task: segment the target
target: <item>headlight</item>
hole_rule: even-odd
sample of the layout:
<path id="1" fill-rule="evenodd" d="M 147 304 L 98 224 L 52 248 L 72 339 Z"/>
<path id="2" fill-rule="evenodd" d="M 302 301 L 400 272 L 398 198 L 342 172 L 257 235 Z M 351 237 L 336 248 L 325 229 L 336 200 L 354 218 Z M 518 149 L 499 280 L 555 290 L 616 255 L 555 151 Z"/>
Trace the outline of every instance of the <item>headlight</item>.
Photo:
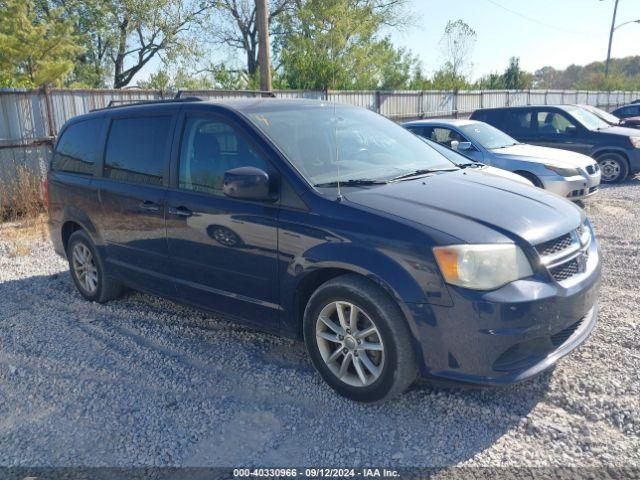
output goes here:
<path id="1" fill-rule="evenodd" d="M 578 168 L 570 168 L 558 167 L 554 165 L 549 164 L 545 164 L 544 167 L 549 170 L 550 170 L 563 177 L 570 177 L 580 175 Z"/>
<path id="2" fill-rule="evenodd" d="M 588 219 L 585 218 L 583 222 L 578 228 L 577 230 L 580 242 L 582 246 L 586 245 L 590 242 L 591 238 L 591 230 L 590 225 Z"/>
<path id="3" fill-rule="evenodd" d="M 631 143 L 634 148 L 640 148 L 640 137 L 632 136 L 634 137 L 629 137 L 629 139 Z"/>
<path id="4" fill-rule="evenodd" d="M 482 290 L 493 290 L 510 282 L 532 275 L 531 265 L 521 249 L 513 244 L 479 244 L 477 245 L 459 245 L 439 247 L 434 247 L 433 251 L 440 269 L 447 283 L 471 289 Z"/>

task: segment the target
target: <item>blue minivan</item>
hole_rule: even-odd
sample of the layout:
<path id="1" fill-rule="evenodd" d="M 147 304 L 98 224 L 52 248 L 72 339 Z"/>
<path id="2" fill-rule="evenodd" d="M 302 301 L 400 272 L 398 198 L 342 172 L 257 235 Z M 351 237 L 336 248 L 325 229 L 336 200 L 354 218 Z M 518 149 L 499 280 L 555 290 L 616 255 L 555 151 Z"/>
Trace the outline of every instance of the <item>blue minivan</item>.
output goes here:
<path id="1" fill-rule="evenodd" d="M 117 297 L 125 287 L 160 296 L 277 334 L 304 340 L 312 363 L 327 383 L 345 397 L 364 402 L 382 401 L 405 390 L 418 376 L 479 385 L 504 385 L 537 375 L 583 342 L 595 326 L 601 267 L 597 243 L 583 210 L 561 197 L 480 169 L 458 167 L 426 142 L 391 121 L 365 109 L 306 100 L 253 99 L 214 103 L 186 99 L 107 108 L 74 118 L 63 127 L 54 150 L 47 186 L 51 236 L 57 252 L 68 259 L 72 278 L 80 294 L 89 301 L 104 302 Z"/>

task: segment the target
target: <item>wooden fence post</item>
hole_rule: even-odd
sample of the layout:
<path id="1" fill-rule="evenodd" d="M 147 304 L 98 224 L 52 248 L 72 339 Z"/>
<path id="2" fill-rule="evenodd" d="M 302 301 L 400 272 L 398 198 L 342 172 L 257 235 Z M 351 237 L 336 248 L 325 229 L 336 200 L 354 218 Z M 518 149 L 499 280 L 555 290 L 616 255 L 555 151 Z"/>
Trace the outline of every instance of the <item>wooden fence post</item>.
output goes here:
<path id="1" fill-rule="evenodd" d="M 50 94 L 48 86 L 45 83 L 43 86 L 43 92 L 45 100 L 45 106 L 47 121 L 48 129 L 48 133 L 47 131 L 49 137 L 54 137 L 57 132 L 54 123 L 53 111 L 53 107 L 51 101 Z"/>

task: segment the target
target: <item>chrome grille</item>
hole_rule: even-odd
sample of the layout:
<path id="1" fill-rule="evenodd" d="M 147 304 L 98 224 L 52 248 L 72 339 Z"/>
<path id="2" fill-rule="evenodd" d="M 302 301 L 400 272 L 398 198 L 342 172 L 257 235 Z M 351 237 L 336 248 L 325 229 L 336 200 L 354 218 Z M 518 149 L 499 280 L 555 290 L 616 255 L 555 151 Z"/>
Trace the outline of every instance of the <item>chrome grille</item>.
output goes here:
<path id="1" fill-rule="evenodd" d="M 536 249 L 541 257 L 555 254 L 567 249 L 571 246 L 572 242 L 571 234 L 567 234 L 552 240 L 543 243 L 536 246 Z"/>
<path id="2" fill-rule="evenodd" d="M 576 275 L 585 271 L 588 259 L 588 249 L 591 242 L 591 231 L 587 223 L 581 225 L 575 230 L 554 239 L 545 242 L 535 246 L 536 250 L 539 254 L 542 266 L 546 268 L 549 273 L 558 283 L 569 279 Z"/>
<path id="3" fill-rule="evenodd" d="M 573 259 L 566 263 L 560 265 L 556 267 L 550 269 L 550 273 L 556 281 L 562 281 L 567 279 L 580 272 L 579 264 L 577 260 Z"/>

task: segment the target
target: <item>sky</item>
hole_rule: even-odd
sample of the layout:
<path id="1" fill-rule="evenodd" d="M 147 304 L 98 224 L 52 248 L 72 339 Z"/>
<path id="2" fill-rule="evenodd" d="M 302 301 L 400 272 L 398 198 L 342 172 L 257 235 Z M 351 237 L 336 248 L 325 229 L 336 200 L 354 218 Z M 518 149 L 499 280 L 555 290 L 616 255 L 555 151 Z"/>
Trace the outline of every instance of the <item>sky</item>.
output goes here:
<path id="1" fill-rule="evenodd" d="M 503 72 L 511 56 L 520 57 L 520 67 L 531 72 L 548 65 L 560 70 L 571 64 L 583 65 L 594 61 L 606 59 L 608 39 L 615 0 L 410 0 L 408 6 L 412 24 L 401 27 L 388 28 L 384 33 L 390 35 L 394 45 L 408 48 L 420 59 L 425 73 L 430 76 L 442 62 L 442 54 L 439 45 L 447 21 L 461 19 L 470 25 L 477 33 L 477 42 L 473 51 L 471 76 L 473 80 L 490 73 Z M 640 24 L 632 23 L 621 27 L 615 31 L 612 49 L 612 57 L 640 55 Z M 619 0 L 616 26 L 628 21 L 640 19 L 640 0 Z M 240 51 L 223 49 L 213 53 L 213 61 L 242 62 L 244 57 Z M 151 61 L 136 77 L 133 82 L 145 79 L 160 66 L 158 61 Z"/>
<path id="2" fill-rule="evenodd" d="M 409 7 L 415 14 L 415 25 L 402 29 L 389 29 L 394 45 L 411 49 L 420 59 L 426 73 L 432 74 L 442 61 L 442 56 L 438 45 L 448 20 L 462 19 L 477 32 L 477 42 L 472 55 L 473 67 L 471 74 L 474 79 L 489 73 L 504 71 L 511 56 L 520 57 L 520 67 L 531 72 L 548 65 L 561 70 L 571 64 L 583 65 L 593 61 L 606 59 L 608 39 L 615 0 L 412 0 Z M 640 55 L 640 24 L 632 23 L 621 27 L 614 32 L 612 57 Z M 640 0 L 619 0 L 616 25 L 627 21 L 640 19 Z"/>

